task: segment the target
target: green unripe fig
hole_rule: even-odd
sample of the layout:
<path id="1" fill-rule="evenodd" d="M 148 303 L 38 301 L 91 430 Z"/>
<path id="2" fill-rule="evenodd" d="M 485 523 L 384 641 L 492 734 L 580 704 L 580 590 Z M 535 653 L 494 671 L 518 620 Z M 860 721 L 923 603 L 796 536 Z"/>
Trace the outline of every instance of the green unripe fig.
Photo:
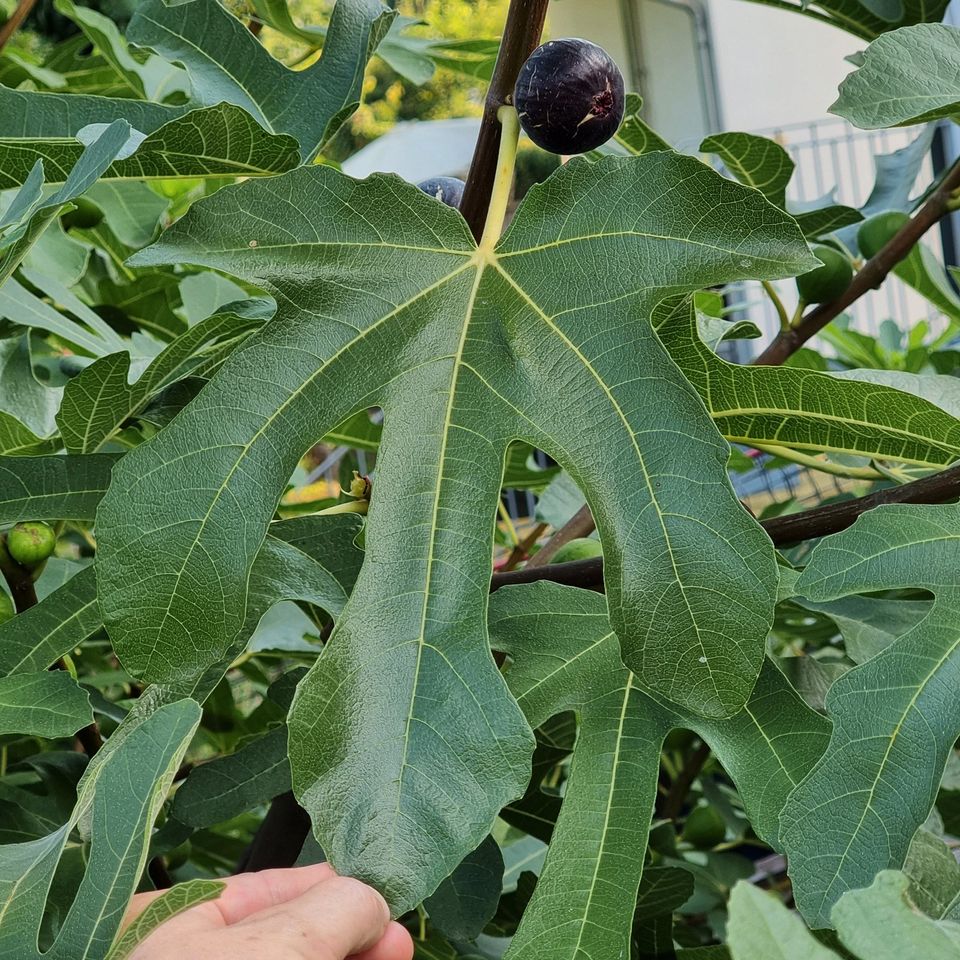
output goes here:
<path id="1" fill-rule="evenodd" d="M 694 808 L 687 817 L 682 833 L 682 839 L 701 849 L 710 849 L 723 841 L 726 835 L 726 826 L 720 814 L 712 806 L 702 805 Z"/>
<path id="2" fill-rule="evenodd" d="M 13 618 L 16 614 L 14 603 L 10 596 L 2 590 L 0 590 L 0 625 Z"/>
<path id="3" fill-rule="evenodd" d="M 853 268 L 849 258 L 833 248 L 823 245 L 816 245 L 812 248 L 814 253 L 824 264 L 796 278 L 796 284 L 800 298 L 806 303 L 812 304 L 829 302 L 839 297 L 848 288 L 853 276 Z"/>
<path id="4" fill-rule="evenodd" d="M 66 231 L 72 228 L 89 229 L 98 226 L 102 221 L 104 217 L 103 211 L 96 203 L 84 197 L 78 197 L 70 201 L 75 205 L 75 209 L 67 211 L 61 216 L 61 224 Z"/>
<path id="5" fill-rule="evenodd" d="M 587 538 L 581 538 L 572 540 L 560 547 L 549 563 L 565 563 L 602 556 L 602 546 L 598 540 Z"/>
<path id="6" fill-rule="evenodd" d="M 50 557 L 54 551 L 57 540 L 56 532 L 47 524 L 41 521 L 17 523 L 7 534 L 7 549 L 11 557 L 18 563 L 27 568 L 36 567 Z"/>
<path id="7" fill-rule="evenodd" d="M 857 236 L 857 244 L 863 257 L 869 259 L 876 255 L 910 219 L 909 215 L 901 211 L 889 211 L 871 216 L 860 225 Z"/>

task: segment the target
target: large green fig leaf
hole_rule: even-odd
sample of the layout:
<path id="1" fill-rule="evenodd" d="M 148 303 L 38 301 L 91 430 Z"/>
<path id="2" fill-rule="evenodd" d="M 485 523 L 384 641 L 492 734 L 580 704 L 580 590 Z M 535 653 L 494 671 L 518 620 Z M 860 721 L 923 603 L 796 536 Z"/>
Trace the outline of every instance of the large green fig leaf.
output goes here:
<path id="1" fill-rule="evenodd" d="M 318 839 L 339 868 L 379 881 L 397 909 L 417 903 L 486 835 L 496 811 L 525 790 L 533 739 L 488 653 L 485 620 L 494 517 L 507 446 L 518 437 L 550 452 L 585 489 L 605 543 L 608 599 L 625 654 L 645 684 L 705 715 L 725 716 L 743 707 L 758 674 L 778 576 L 769 540 L 737 502 L 726 475 L 727 450 L 694 392 L 666 354 L 646 318 L 663 296 L 741 277 L 797 272 L 812 261 L 793 222 L 756 193 L 721 178 L 694 159 L 655 152 L 644 157 L 572 163 L 529 194 L 503 241 L 478 248 L 459 214 L 391 176 L 355 181 L 327 167 L 312 167 L 223 190 L 195 207 L 135 263 L 197 262 L 242 276 L 271 290 L 280 305 L 276 318 L 234 355 L 196 401 L 156 438 L 126 456 L 98 516 L 101 604 L 115 647 L 129 669 L 152 680 L 168 680 L 222 657 L 244 624 L 248 573 L 284 486 L 306 448 L 358 410 L 381 405 L 385 423 L 361 577 L 336 631 L 293 706 L 291 748 L 295 789 L 318 820 Z M 457 804 L 438 803 L 437 783 L 449 785 Z M 752 226 L 729 240 L 730 216 Z M 623 197 L 607 209 L 593 200 Z"/>
<path id="2" fill-rule="evenodd" d="M 954 960 L 960 953 L 960 924 L 945 920 L 935 920 L 922 914 L 910 900 L 908 878 L 897 870 L 880 871 L 868 888 L 847 891 L 834 908 L 832 917 L 843 945 L 857 956 L 869 960 L 898 960 L 909 956 L 922 957 L 926 960 Z"/>
<path id="3" fill-rule="evenodd" d="M 870 129 L 914 124 L 936 119 L 956 117 L 960 109 L 960 96 L 955 79 L 960 60 L 960 29 L 941 23 L 924 23 L 898 30 L 878 38 L 865 51 L 862 65 L 842 82 L 837 100 L 830 109 L 859 127 Z"/>
<path id="4" fill-rule="evenodd" d="M 949 751 L 960 733 L 960 715 L 955 702 L 960 679 L 960 582 L 957 575 L 957 558 L 960 553 L 960 505 L 939 506 L 885 506 L 861 516 L 851 528 L 820 543 L 796 585 L 796 594 L 814 601 L 828 601 L 860 593 L 903 588 L 925 588 L 936 597 L 927 616 L 873 658 L 842 675 L 829 690 L 825 706 L 835 726 L 826 753 L 792 794 L 781 816 L 781 841 L 788 854 L 797 906 L 812 926 L 829 926 L 831 909 L 845 891 L 868 885 L 880 869 L 902 867 L 913 835 L 933 807 Z"/>
<path id="5" fill-rule="evenodd" d="M 0 625 L 0 676 L 21 674 L 45 669 L 103 627 L 97 602 L 94 569 L 89 567 L 82 570 L 40 602 Z"/>
<path id="6" fill-rule="evenodd" d="M 511 656 L 507 682 L 532 726 L 566 710 L 578 710 L 580 727 L 565 792 L 543 872 L 507 956 L 511 959 L 628 956 L 633 912 L 644 861 L 635 853 L 646 848 L 663 739 L 672 728 L 691 728 L 707 741 L 735 782 L 757 834 L 775 845 L 779 813 L 788 794 L 819 758 L 828 741 L 829 723 L 805 705 L 774 664 L 769 660 L 745 709 L 731 719 L 713 720 L 675 709 L 642 693 L 622 664 L 602 596 L 545 582 L 501 589 L 490 599 L 491 644 Z"/>
<path id="7" fill-rule="evenodd" d="M 0 457 L 0 524 L 11 524 L 24 520 L 57 520 L 61 519 L 92 520 L 99 504 L 108 487 L 112 468 L 119 458 L 111 454 L 99 454 L 90 456 L 13 458 Z"/>
<path id="8" fill-rule="evenodd" d="M 89 766 L 81 783 L 73 815 L 61 828 L 40 840 L 0 846 L 0 956 L 29 960 L 105 960 L 146 862 L 151 827 L 200 718 L 200 708 L 194 701 L 182 700 L 159 708 L 123 736 L 114 735 Z M 47 895 L 61 856 L 74 830 L 78 830 L 90 844 L 84 877 L 51 949 L 41 954 L 36 944 Z"/>
<path id="9" fill-rule="evenodd" d="M 145 136 L 130 155 L 114 160 L 103 172 L 105 180 L 137 180 L 162 178 L 262 176 L 292 169 L 300 160 L 296 141 L 287 134 L 272 135 L 242 108 L 226 102 L 195 109 L 120 98 L 17 91 L 0 88 L 0 190 L 22 184 L 37 160 L 43 161 L 49 183 L 62 182 L 84 150 L 76 135 L 87 125 L 110 123 L 119 116 Z"/>
<path id="10" fill-rule="evenodd" d="M 170 5 L 165 0 L 147 0 L 139 5 L 126 33 L 129 40 L 184 66 L 191 80 L 195 99 L 207 106 L 224 101 L 242 107 L 267 131 L 291 135 L 298 141 L 303 160 L 313 158 L 360 102 L 365 64 L 395 17 L 379 0 L 339 0 L 334 7 L 320 60 L 305 70 L 293 71 L 272 57 L 250 31 L 215 0 L 195 0 Z"/>
<path id="11" fill-rule="evenodd" d="M 71 736 L 82 727 L 92 722 L 93 718 L 88 695 L 67 672 L 43 672 L 0 678 L 0 734 L 30 735 L 50 738 Z"/>
<path id="12" fill-rule="evenodd" d="M 735 886 L 730 897 L 727 936 L 732 960 L 840 960 L 839 955 L 816 940 L 797 915 L 786 908 L 777 895 L 760 889 L 745 881 L 740 881 Z"/>
<path id="13" fill-rule="evenodd" d="M 943 467 L 960 456 L 960 421 L 930 401 L 879 383 L 848 381 L 815 371 L 778 367 L 737 365 L 721 359 L 703 343 L 696 331 L 696 323 L 689 300 L 662 304 L 654 314 L 654 325 L 677 364 L 700 394 L 719 431 L 731 441 L 752 444 L 780 445 L 804 451 L 827 451 Z"/>

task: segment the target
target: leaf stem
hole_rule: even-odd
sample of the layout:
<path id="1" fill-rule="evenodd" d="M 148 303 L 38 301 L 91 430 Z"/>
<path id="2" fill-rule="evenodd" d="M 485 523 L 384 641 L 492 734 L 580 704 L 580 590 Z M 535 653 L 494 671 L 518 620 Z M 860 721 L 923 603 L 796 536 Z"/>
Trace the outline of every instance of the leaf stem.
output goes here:
<path id="1" fill-rule="evenodd" d="M 517 112 L 513 106 L 505 105 L 498 110 L 498 117 L 502 130 L 494 186 L 479 247 L 481 251 L 488 253 L 492 252 L 502 234 L 512 193 L 519 136 L 519 120 Z"/>
<path id="2" fill-rule="evenodd" d="M 817 457 L 805 454 L 785 446 L 760 444 L 754 444 L 755 448 L 776 457 L 796 463 L 815 470 L 837 476 L 855 479 L 874 481 L 886 479 L 885 475 L 873 467 L 861 467 L 847 466 Z"/>
<path id="3" fill-rule="evenodd" d="M 761 282 L 763 288 L 775 309 L 780 323 L 780 327 L 781 331 L 785 331 L 791 328 L 790 318 L 782 300 L 771 282 L 765 280 Z"/>
<path id="4" fill-rule="evenodd" d="M 519 546 L 520 540 L 515 526 L 510 516 L 509 511 L 501 498 L 498 503 L 498 513 L 505 526 L 507 534 L 510 540 L 512 549 Z"/>
<path id="5" fill-rule="evenodd" d="M 512 103 L 513 92 L 520 69 L 539 43 L 547 11 L 549 0 L 511 0 L 505 24 L 500 49 L 487 95 L 479 136 L 468 176 L 460 209 L 477 242 L 483 233 L 495 179 L 502 128 L 497 114 L 503 105 Z"/>

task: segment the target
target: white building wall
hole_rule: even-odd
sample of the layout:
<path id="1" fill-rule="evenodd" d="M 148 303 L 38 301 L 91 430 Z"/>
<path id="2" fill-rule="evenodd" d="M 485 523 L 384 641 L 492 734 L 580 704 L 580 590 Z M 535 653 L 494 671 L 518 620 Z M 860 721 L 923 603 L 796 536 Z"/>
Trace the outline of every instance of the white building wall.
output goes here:
<path id="1" fill-rule="evenodd" d="M 752 130 L 824 118 L 836 98 L 838 85 L 854 68 L 844 57 L 863 48 L 866 44 L 848 33 L 790 11 L 778 10 L 743 0 L 706 0 L 712 31 L 712 40 L 724 127 L 729 130 Z"/>
<path id="2" fill-rule="evenodd" d="M 753 130 L 825 118 L 842 79 L 854 68 L 843 58 L 864 45 L 850 35 L 792 12 L 769 8 L 746 0 L 703 0 L 702 6 L 711 27 L 706 40 L 712 53 L 721 127 L 728 130 Z M 704 100 L 703 88 L 711 86 L 712 78 L 702 73 L 703 59 L 690 10 L 672 0 L 557 0 L 551 6 L 549 28 L 552 36 L 583 36 L 605 47 L 623 69 L 629 85 L 645 93 L 649 118 L 662 134 L 683 149 L 695 149 L 697 138 L 716 129 Z"/>

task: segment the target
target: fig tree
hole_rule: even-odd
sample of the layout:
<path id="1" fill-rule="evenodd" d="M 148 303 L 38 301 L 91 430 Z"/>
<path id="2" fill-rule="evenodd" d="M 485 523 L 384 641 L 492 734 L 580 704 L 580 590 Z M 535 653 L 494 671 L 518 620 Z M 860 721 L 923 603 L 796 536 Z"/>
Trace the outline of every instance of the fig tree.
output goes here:
<path id="1" fill-rule="evenodd" d="M 572 540 L 560 547 L 549 563 L 565 563 L 602 556 L 602 546 L 598 540 L 587 538 L 580 538 Z"/>
<path id="2" fill-rule="evenodd" d="M 436 177 L 424 181 L 418 184 L 419 189 L 443 203 L 458 210 L 462 200 L 465 184 L 461 179 L 450 177 Z"/>
<path id="3" fill-rule="evenodd" d="M 853 276 L 853 268 L 850 260 L 836 249 L 825 245 L 814 245 L 813 252 L 824 264 L 811 271 L 796 278 L 796 284 L 800 298 L 806 303 L 814 304 L 829 302 L 840 296 L 848 288 Z"/>
<path id="4" fill-rule="evenodd" d="M 857 244 L 864 258 L 869 259 L 876 255 L 910 219 L 909 215 L 901 211 L 887 211 L 870 217 L 860 225 L 857 236 Z"/>
<path id="5" fill-rule="evenodd" d="M 7 534 L 7 549 L 11 557 L 22 566 L 29 568 L 35 567 L 50 557 L 54 551 L 57 539 L 55 531 L 47 524 L 41 521 L 17 523 Z"/>
<path id="6" fill-rule="evenodd" d="M 15 607 L 12 598 L 4 591 L 0 589 L 0 624 L 12 619 L 16 613 Z"/>
<path id="7" fill-rule="evenodd" d="M 615 134 L 623 118 L 625 101 L 624 82 L 620 70 L 607 52 L 597 45 L 583 39 L 571 38 L 550 41 L 535 50 L 520 70 L 514 93 L 514 102 L 522 128 L 534 143 L 552 153 L 565 155 L 586 153 L 602 145 Z"/>
<path id="8" fill-rule="evenodd" d="M 74 209 L 69 210 L 62 214 L 61 223 L 64 229 L 68 230 L 75 227 L 81 229 L 89 229 L 97 226 L 102 222 L 104 215 L 100 207 L 92 201 L 84 197 L 76 197 L 71 202 L 75 205 Z"/>

